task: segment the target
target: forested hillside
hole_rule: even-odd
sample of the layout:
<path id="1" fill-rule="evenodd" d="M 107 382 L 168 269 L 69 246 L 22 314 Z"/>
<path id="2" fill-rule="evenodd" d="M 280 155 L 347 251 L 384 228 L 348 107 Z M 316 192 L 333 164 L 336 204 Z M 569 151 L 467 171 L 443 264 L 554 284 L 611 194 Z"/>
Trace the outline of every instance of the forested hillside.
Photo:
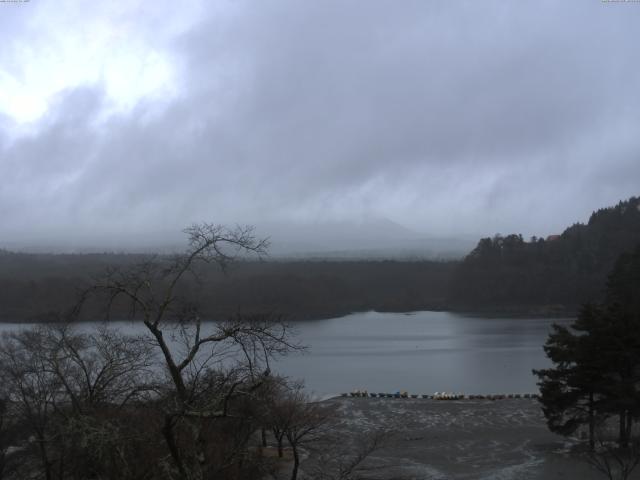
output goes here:
<path id="1" fill-rule="evenodd" d="M 571 310 L 582 302 L 599 300 L 602 296 L 607 275 L 620 254 L 631 251 L 640 243 L 640 198 L 633 197 L 613 207 L 600 209 L 592 214 L 587 224 L 574 224 L 558 236 L 553 236 L 546 239 L 533 237 L 528 241 L 516 234 L 481 239 L 476 247 L 457 268 L 452 282 L 450 301 L 455 307 L 482 308 L 502 308 L 514 310 L 531 309 L 548 310 Z"/>
<path id="2" fill-rule="evenodd" d="M 461 262 L 413 261 L 241 261 L 233 265 L 227 275 L 212 267 L 201 272 L 202 285 L 187 285 L 191 298 L 208 318 L 221 318 L 241 312 L 267 311 L 282 314 L 292 319 L 321 318 L 365 310 L 402 311 L 433 309 L 504 311 L 510 313 L 572 313 L 581 302 L 600 300 L 607 276 L 619 254 L 631 251 L 640 243 L 640 198 L 632 198 L 613 207 L 601 209 L 592 214 L 587 224 L 574 224 L 557 237 L 526 239 L 514 234 L 481 239 L 475 249 Z M 50 255 L 14 253 L 0 250 L 0 321 L 52 320 L 64 315 L 75 302 L 79 291 L 107 268 L 123 268 L 146 259 L 143 255 L 121 254 Z M 87 319 L 99 318 L 100 311 L 88 309 Z M 116 315 L 126 316 L 127 311 L 116 311 Z"/>
<path id="3" fill-rule="evenodd" d="M 225 318 L 240 312 L 268 312 L 281 314 L 290 319 L 320 318 L 373 309 L 381 311 L 403 311 L 444 308 L 450 279 L 455 266 L 454 262 L 419 261 L 411 262 L 389 261 L 241 261 L 231 266 L 226 275 L 214 266 L 204 269 L 201 273 L 202 284 L 188 283 L 183 288 L 188 289 L 190 298 L 208 318 Z M 145 259 L 143 255 L 105 254 L 77 255 L 37 255 L 2 252 L 0 256 L 0 321 L 41 321 L 54 320 L 65 314 L 77 300 L 79 291 L 107 268 L 125 268 Z M 89 307 L 85 309 L 85 320 L 100 318 L 102 312 Z M 129 312 L 115 309 L 115 315 L 125 317 Z"/>

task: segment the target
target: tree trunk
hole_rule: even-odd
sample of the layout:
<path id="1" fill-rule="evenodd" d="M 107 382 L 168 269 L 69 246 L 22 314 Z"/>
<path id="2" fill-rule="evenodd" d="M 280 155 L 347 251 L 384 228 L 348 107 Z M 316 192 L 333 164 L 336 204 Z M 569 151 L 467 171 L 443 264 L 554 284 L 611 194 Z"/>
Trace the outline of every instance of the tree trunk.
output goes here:
<path id="1" fill-rule="evenodd" d="M 299 467 L 299 457 L 297 447 L 295 444 L 291 444 L 294 461 L 294 463 L 292 473 L 291 480 L 296 480 L 297 478 L 298 471 Z"/>
<path id="2" fill-rule="evenodd" d="M 51 467 L 47 454 L 46 449 L 44 442 L 45 442 L 44 438 L 40 437 L 39 436 L 38 440 L 41 459 L 43 466 L 45 474 L 45 480 L 52 480 L 52 476 Z"/>
<path id="3" fill-rule="evenodd" d="M 173 419 L 171 415 L 166 415 L 164 425 L 162 429 L 162 433 L 164 437 L 171 455 L 182 478 L 186 480 L 188 478 L 177 446 L 173 434 Z"/>
<path id="4" fill-rule="evenodd" d="M 165 360 L 165 364 L 169 372 L 175 387 L 178 398 L 181 404 L 184 404 L 187 396 L 186 391 L 186 387 L 180 371 L 174 360 L 170 350 L 163 336 L 163 332 L 156 327 L 151 323 L 147 321 L 143 321 L 148 330 L 154 335 L 163 354 Z"/>
<path id="5" fill-rule="evenodd" d="M 263 447 L 267 447 L 266 429 L 264 427 L 262 428 L 261 429 L 261 437 L 262 445 Z"/>
<path id="6" fill-rule="evenodd" d="M 627 420 L 627 413 L 625 410 L 621 410 L 619 416 L 619 447 L 623 449 L 628 448 L 628 443 Z"/>
<path id="7" fill-rule="evenodd" d="M 589 442 L 590 450 L 593 452 L 595 448 L 595 422 L 594 401 L 594 397 L 593 393 L 589 393 Z"/>
<path id="8" fill-rule="evenodd" d="M 283 458 L 283 437 L 278 437 L 277 440 L 278 452 L 278 456 L 279 458 Z"/>

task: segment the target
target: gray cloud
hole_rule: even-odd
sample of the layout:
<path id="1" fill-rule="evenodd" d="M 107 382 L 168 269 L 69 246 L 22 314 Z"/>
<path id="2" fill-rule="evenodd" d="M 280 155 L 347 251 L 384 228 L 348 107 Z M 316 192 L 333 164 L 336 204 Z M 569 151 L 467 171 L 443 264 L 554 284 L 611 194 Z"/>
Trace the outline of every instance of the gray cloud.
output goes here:
<path id="1" fill-rule="evenodd" d="M 0 207 L 4 237 L 18 239 L 38 235 L 62 238 L 71 230 L 88 236 L 133 234 L 148 231 L 178 230 L 189 222 L 205 219 L 224 222 L 343 221 L 385 217 L 428 235 L 507 233 L 548 234 L 580 219 L 585 220 L 591 210 L 639 193 L 640 64 L 638 56 L 640 5 L 591 2 L 418 2 L 235 2 L 202 11 L 200 21 L 157 45 L 179 68 L 179 94 L 165 101 L 144 98 L 130 111 L 107 115 L 109 103 L 101 83 L 63 90 L 28 134 L 12 134 L 17 128 L 9 118 L 1 118 Z M 171 6 L 150 20 L 126 19 L 148 32 L 163 28 L 162 19 L 171 20 Z M 14 68 L 3 56 L 0 68 Z"/>

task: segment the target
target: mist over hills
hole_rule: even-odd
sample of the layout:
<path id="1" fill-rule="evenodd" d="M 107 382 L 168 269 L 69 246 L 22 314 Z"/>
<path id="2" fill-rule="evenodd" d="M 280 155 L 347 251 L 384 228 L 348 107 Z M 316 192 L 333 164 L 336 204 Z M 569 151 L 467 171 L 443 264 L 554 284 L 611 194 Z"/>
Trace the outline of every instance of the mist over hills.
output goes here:
<path id="1" fill-rule="evenodd" d="M 412 230 L 388 219 L 379 218 L 356 222 L 338 221 L 310 222 L 299 224 L 270 222 L 256 224 L 256 231 L 266 233 L 271 243 L 269 253 L 274 258 L 358 259 L 396 259 L 400 260 L 421 259 L 451 259 L 463 257 L 474 245 L 476 238 L 470 235 L 465 235 L 455 238 L 431 236 Z"/>
<path id="2" fill-rule="evenodd" d="M 611 267 L 620 254 L 633 250 L 640 242 L 640 198 L 633 197 L 616 205 L 595 211 L 586 223 L 577 223 L 565 229 L 561 235 L 525 240 L 519 233 L 482 238 L 463 259 L 450 260 L 446 252 L 464 251 L 466 239 L 429 239 L 390 221 L 367 221 L 355 226 L 348 223 L 310 223 L 300 228 L 291 228 L 286 224 L 259 224 L 255 233 L 270 232 L 272 244 L 270 256 L 260 261 L 240 260 L 225 277 L 215 265 L 208 265 L 202 273 L 203 285 L 193 290 L 201 292 L 197 300 L 207 318 L 223 318 L 238 312 L 278 312 L 290 318 L 320 318 L 367 310 L 404 311 L 443 309 L 516 313 L 572 314 L 582 302 L 600 300 Z M 110 266 L 125 268 L 149 256 L 139 249 L 142 243 L 130 246 L 130 253 L 122 246 L 103 250 L 112 253 L 56 254 L 0 251 L 0 321 L 59 320 L 74 302 L 79 288 Z M 159 233 L 144 238 L 151 253 L 171 253 L 183 250 L 184 244 L 178 232 L 169 237 Z M 100 318 L 100 311 L 88 312 L 87 319 Z"/>
<path id="3" fill-rule="evenodd" d="M 385 218 L 370 218 L 357 221 L 258 222 L 254 224 L 256 236 L 270 239 L 269 257 L 275 260 L 298 259 L 354 260 L 377 259 L 417 260 L 424 259 L 461 259 L 475 244 L 478 236 L 462 235 L 455 237 L 445 237 L 433 236 L 412 230 Z M 12 251 L 30 253 L 90 253 L 111 252 L 134 253 L 174 253 L 182 251 L 185 246 L 185 236 L 182 232 L 168 229 L 144 232 L 114 232 L 97 234 L 68 232 L 64 237 L 60 234 L 51 238 L 41 237 L 2 242 L 1 247 Z"/>

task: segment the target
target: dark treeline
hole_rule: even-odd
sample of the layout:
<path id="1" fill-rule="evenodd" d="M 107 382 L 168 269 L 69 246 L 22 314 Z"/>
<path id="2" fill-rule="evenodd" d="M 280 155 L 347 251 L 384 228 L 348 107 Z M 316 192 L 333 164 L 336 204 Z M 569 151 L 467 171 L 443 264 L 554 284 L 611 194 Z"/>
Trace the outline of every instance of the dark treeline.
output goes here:
<path id="1" fill-rule="evenodd" d="M 401 311 L 445 308 L 450 280 L 457 262 L 417 261 L 413 262 L 391 261 L 246 261 L 233 264 L 225 274 L 218 269 L 204 267 L 201 272 L 202 285 L 186 282 L 182 288 L 191 291 L 203 315 L 208 318 L 226 318 L 239 312 L 244 313 L 271 311 L 295 319 L 319 318 L 372 309 L 383 311 Z M 64 255 L 38 255 L 4 252 L 0 256 L 0 318 L 4 321 L 43 321 L 59 319 L 76 302 L 78 291 L 108 267 L 125 268 L 141 260 L 145 256 L 120 254 Z M 100 312 L 89 307 L 84 316 L 85 320 Z M 116 310 L 112 313 L 115 318 L 128 312 Z"/>
<path id="2" fill-rule="evenodd" d="M 389 311 L 406 311 L 431 309 L 503 311 L 507 313 L 574 313 L 581 302 L 601 300 L 607 276 L 619 254 L 631 251 L 640 241 L 640 198 L 632 198 L 613 207 L 601 209 L 592 214 L 587 224 L 575 224 L 556 237 L 526 239 L 516 234 L 481 239 L 475 249 L 461 262 L 449 261 L 238 261 L 225 274 L 214 268 L 203 268 L 199 274 L 203 284 L 189 283 L 184 285 L 205 316 L 212 319 L 226 318 L 237 313 L 276 312 L 292 319 L 321 318 L 368 310 Z M 125 268 L 147 258 L 143 255 L 107 253 L 67 255 L 29 254 L 0 251 L 0 318 L 4 321 L 43 321 L 59 319 L 77 299 L 77 292 L 107 268 Z M 88 307 L 85 319 L 95 318 L 99 311 Z M 113 316 L 124 316 L 126 312 L 116 309 Z"/>
<path id="3" fill-rule="evenodd" d="M 450 302 L 458 307 L 524 310 L 540 309 L 574 311 L 577 306 L 586 301 L 596 301 L 602 298 L 607 276 L 619 255 L 631 251 L 640 241 L 640 199 L 634 197 L 613 207 L 601 209 L 592 214 L 587 224 L 575 224 L 557 236 L 551 236 L 546 239 L 533 237 L 528 241 L 515 234 L 481 239 L 477 246 L 457 268 L 452 282 Z"/>

